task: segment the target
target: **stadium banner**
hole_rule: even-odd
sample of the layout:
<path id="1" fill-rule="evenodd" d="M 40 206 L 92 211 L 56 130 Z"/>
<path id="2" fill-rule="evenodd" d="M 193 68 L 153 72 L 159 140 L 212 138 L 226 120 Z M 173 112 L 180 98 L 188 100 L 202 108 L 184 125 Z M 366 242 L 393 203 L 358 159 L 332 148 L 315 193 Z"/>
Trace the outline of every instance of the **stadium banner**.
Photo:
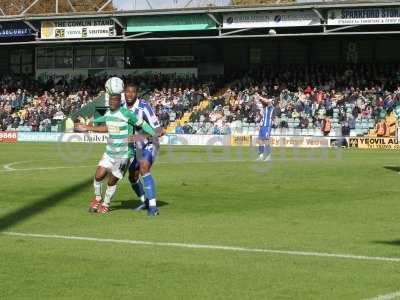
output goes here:
<path id="1" fill-rule="evenodd" d="M 230 13 L 228 13 L 223 15 L 223 29 L 257 28 L 272 27 L 272 28 L 281 27 L 290 27 L 307 26 L 320 25 L 321 21 L 317 15 L 312 11 L 288 11 L 266 12 L 263 11 L 259 12 Z"/>
<path id="2" fill-rule="evenodd" d="M 192 68 L 189 67 L 185 68 L 152 68 L 130 69 L 89 69 L 88 74 L 93 76 L 106 75 L 112 74 L 116 76 L 122 76 L 126 75 L 137 76 L 150 76 L 162 74 L 167 75 L 174 75 L 178 77 L 193 76 L 197 76 L 198 72 L 198 68 Z"/>
<path id="3" fill-rule="evenodd" d="M 28 26 L 24 23 L 20 22 L 3 22 L 5 23 L 0 23 L 0 38 L 4 38 L 25 37 L 30 36 L 33 34 L 33 30 Z"/>
<path id="4" fill-rule="evenodd" d="M 249 146 L 251 145 L 252 137 L 251 135 L 231 135 L 231 139 L 230 139 L 232 147 L 233 146 Z"/>
<path id="5" fill-rule="evenodd" d="M 161 142 L 167 142 L 168 145 L 188 145 L 207 146 L 205 145 L 214 146 L 223 146 L 230 145 L 230 136 L 218 135 L 208 135 L 186 134 L 167 134 L 168 140 L 164 140 Z"/>
<path id="6" fill-rule="evenodd" d="M 17 142 L 18 137 L 18 133 L 14 131 L 3 131 L 5 132 L 0 131 L 0 142 L 13 143 Z"/>
<path id="7" fill-rule="evenodd" d="M 198 75 L 198 68 L 154 68 L 132 69 L 95 69 L 82 68 L 78 69 L 36 69 L 36 78 L 38 79 L 47 80 L 51 78 L 60 78 L 69 79 L 77 76 L 81 76 L 86 79 L 89 75 L 93 76 L 108 75 L 123 76 L 127 75 L 138 76 L 150 76 L 162 74 L 169 75 L 174 75 L 177 77 L 195 76 L 196 78 Z"/>
<path id="8" fill-rule="evenodd" d="M 59 140 L 61 142 L 82 143 L 107 143 L 108 139 L 108 134 L 106 133 L 65 133 L 63 134 L 62 134 Z"/>
<path id="9" fill-rule="evenodd" d="M 126 32 L 130 33 L 141 32 L 152 32 L 175 31 L 200 30 L 205 30 L 216 29 L 216 25 L 215 21 L 208 16 L 204 14 L 191 14 L 189 15 L 178 15 L 144 16 L 140 16 L 132 17 L 127 20 L 127 25 Z"/>
<path id="10" fill-rule="evenodd" d="M 341 9 L 336 9 L 328 11 L 328 16 L 327 25 L 362 25 L 385 24 L 400 24 L 400 8 L 345 8 Z"/>
<path id="11" fill-rule="evenodd" d="M 36 78 L 39 79 L 46 81 L 50 79 L 50 78 L 57 79 L 61 78 L 66 79 L 71 79 L 75 77 L 82 76 L 83 78 L 87 78 L 88 76 L 88 70 L 86 69 L 75 69 L 62 68 L 58 69 L 37 69 L 36 72 Z"/>
<path id="12" fill-rule="evenodd" d="M 311 148 L 317 148 L 330 147 L 330 138 L 322 137 L 288 137 L 280 136 L 282 137 L 273 136 L 270 140 L 272 146 L 275 147 L 288 147 Z"/>
<path id="13" fill-rule="evenodd" d="M 348 144 L 350 148 L 367 149 L 375 149 L 396 150 L 400 150 L 400 146 L 397 138 L 372 137 L 362 137 L 360 138 L 349 138 Z"/>
<path id="14" fill-rule="evenodd" d="M 17 141 L 20 142 L 58 142 L 63 133 L 47 132 L 18 132 Z"/>
<path id="15" fill-rule="evenodd" d="M 160 145 L 186 145 L 209 146 L 256 146 L 257 136 L 245 135 L 208 135 L 186 134 L 168 134 L 160 138 Z M 43 132 L 17 132 L 13 132 L 12 138 L 15 138 L 19 142 L 51 142 L 74 143 L 107 143 L 108 138 L 108 134 L 104 133 L 65 133 Z M 336 138 L 324 137 L 320 137 L 282 136 L 272 136 L 270 140 L 272 147 L 279 147 L 318 148 L 335 147 Z M 397 141 L 398 139 L 391 139 Z"/>
<path id="16" fill-rule="evenodd" d="M 331 143 L 332 138 L 328 137 L 324 137 L 302 136 L 271 136 L 270 140 L 270 144 L 274 147 L 293 148 L 324 148 L 334 146 Z M 258 136 L 253 136 L 252 143 L 253 147 L 257 145 Z"/>
<path id="17" fill-rule="evenodd" d="M 115 22 L 110 18 L 92 18 L 88 19 L 80 19 L 62 20 L 64 19 L 49 21 L 41 21 L 41 39 L 73 39 L 96 38 L 114 37 L 116 34 Z"/>
<path id="18" fill-rule="evenodd" d="M 163 135 L 163 136 L 159 138 L 159 144 L 162 145 L 168 145 L 169 139 L 168 135 Z"/>

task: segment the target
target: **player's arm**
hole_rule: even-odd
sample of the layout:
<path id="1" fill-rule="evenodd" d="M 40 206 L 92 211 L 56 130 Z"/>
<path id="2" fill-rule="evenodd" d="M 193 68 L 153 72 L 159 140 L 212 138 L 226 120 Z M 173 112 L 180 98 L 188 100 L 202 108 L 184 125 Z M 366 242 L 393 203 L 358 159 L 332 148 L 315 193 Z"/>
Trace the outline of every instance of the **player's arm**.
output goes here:
<path id="1" fill-rule="evenodd" d="M 91 123 L 87 125 L 78 123 L 78 124 L 75 125 L 75 129 L 82 132 L 86 132 L 90 131 L 98 133 L 105 133 L 109 132 L 107 126 L 104 124 L 106 120 L 107 119 L 103 116 L 100 117 L 95 119 L 91 125 Z M 94 124 L 103 124 L 101 125 L 92 125 Z"/>
<path id="2" fill-rule="evenodd" d="M 141 127 L 144 131 L 146 133 L 152 137 L 156 136 L 156 132 L 155 131 L 148 123 L 143 120 L 139 120 L 135 125 Z"/>
<path id="3" fill-rule="evenodd" d="M 161 136 L 165 135 L 165 130 L 163 128 L 159 127 L 155 128 L 155 131 L 158 137 L 163 137 Z"/>
<path id="4" fill-rule="evenodd" d="M 146 122 L 142 119 L 138 119 L 135 114 L 127 110 L 124 110 L 123 114 L 127 117 L 128 117 L 128 122 L 133 125 L 136 126 L 141 127 L 144 131 L 144 132 L 153 137 L 157 134 L 156 133 L 152 127 Z"/>
<path id="5" fill-rule="evenodd" d="M 265 105 L 268 105 L 270 102 L 271 101 L 267 98 L 260 96 L 257 92 L 256 97 L 257 101 L 258 100 Z"/>
<path id="6" fill-rule="evenodd" d="M 108 131 L 108 129 L 106 125 L 102 125 L 98 126 L 89 125 L 81 124 L 80 123 L 75 125 L 75 129 L 76 129 L 81 132 L 90 132 L 88 131 L 99 133 L 107 133 Z"/>

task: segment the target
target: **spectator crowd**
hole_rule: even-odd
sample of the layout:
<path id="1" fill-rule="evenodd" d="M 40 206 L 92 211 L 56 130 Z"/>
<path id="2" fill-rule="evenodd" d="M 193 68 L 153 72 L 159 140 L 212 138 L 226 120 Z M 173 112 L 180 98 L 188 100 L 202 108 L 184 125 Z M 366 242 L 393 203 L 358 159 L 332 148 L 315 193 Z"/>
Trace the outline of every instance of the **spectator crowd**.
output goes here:
<path id="1" fill-rule="evenodd" d="M 6 76 L 0 77 L 0 130 L 14 130 L 21 126 L 28 126 L 34 131 L 47 131 L 61 120 L 82 108 L 96 99 L 104 90 L 104 84 L 108 76 L 89 76 L 88 78 L 76 77 L 69 79 L 62 77 L 45 80 L 38 80 L 26 77 L 12 76 Z M 148 97 L 160 118 L 163 125 L 167 126 L 169 122 L 181 117 L 183 113 L 191 109 L 205 97 L 209 96 L 215 88 L 215 82 L 211 81 L 202 86 L 195 77 L 178 78 L 164 75 L 155 75 L 153 76 L 140 77 L 126 76 L 122 77 L 124 82 L 135 83 Z"/>
<path id="2" fill-rule="evenodd" d="M 365 120 L 376 123 L 391 113 L 400 102 L 400 67 L 396 65 L 382 65 L 366 64 L 354 65 L 345 64 L 328 66 L 321 65 L 305 66 L 294 65 L 277 67 L 271 66 L 259 68 L 251 71 L 233 84 L 221 95 L 212 99 L 208 108 L 200 112 L 193 111 L 190 121 L 194 123 L 211 123 L 212 133 L 230 133 L 232 124 L 238 121 L 250 124 L 260 124 L 262 115 L 260 103 L 255 100 L 257 94 L 274 99 L 274 105 L 273 128 L 319 129 L 323 131 L 327 121 L 332 122 L 339 127 L 348 127 L 348 129 L 355 129 L 358 122 Z"/>
<path id="3" fill-rule="evenodd" d="M 85 79 L 78 77 L 68 80 L 61 78 L 54 80 L 51 78 L 45 81 L 22 76 L 4 76 L 0 78 L 0 130 L 15 129 L 21 126 L 29 127 L 33 131 L 49 131 L 50 127 L 56 124 L 75 111 L 79 110 L 86 105 L 95 99 L 100 89 L 101 79 L 93 77 Z"/>
<path id="4" fill-rule="evenodd" d="M 400 69 L 398 65 L 360 64 L 338 64 L 334 65 L 309 65 L 265 66 L 252 69 L 246 74 L 228 76 L 224 78 L 210 78 L 201 81 L 193 76 L 182 78 L 168 75 L 134 76 L 121 77 L 126 82 L 137 84 L 155 110 L 163 126 L 167 127 L 170 122 L 177 121 L 176 133 L 202 133 L 225 134 L 231 133 L 235 123 L 257 124 L 261 122 L 261 106 L 254 95 L 258 94 L 274 99 L 273 128 L 324 129 L 328 121 L 338 126 L 354 129 L 361 120 L 367 120 L 370 124 L 374 124 L 391 113 L 400 102 Z M 0 130 L 16 129 L 20 126 L 29 126 L 34 131 L 45 130 L 93 101 L 104 89 L 105 75 L 67 79 L 62 77 L 49 79 L 45 81 L 19 76 L 0 76 Z M 189 123 L 184 124 L 178 123 L 186 111 L 191 113 Z M 205 109 L 198 106 L 204 100 L 208 100 L 208 105 Z M 192 124 L 201 124 L 194 129 Z"/>

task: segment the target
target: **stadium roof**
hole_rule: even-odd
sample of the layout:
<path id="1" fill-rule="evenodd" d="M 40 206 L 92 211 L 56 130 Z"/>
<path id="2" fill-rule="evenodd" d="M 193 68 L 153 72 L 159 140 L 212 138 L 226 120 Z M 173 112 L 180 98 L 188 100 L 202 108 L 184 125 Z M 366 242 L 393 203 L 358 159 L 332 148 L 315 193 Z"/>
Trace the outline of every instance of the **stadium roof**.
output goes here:
<path id="1" fill-rule="evenodd" d="M 97 11 L 85 12 L 52 13 L 38 14 L 29 14 L 29 10 L 27 9 L 16 15 L 2 15 L 0 10 L 0 21 L 40 20 L 52 19 L 73 18 L 104 17 L 124 17 L 133 16 L 166 15 L 206 13 L 220 13 L 235 12 L 258 11 L 291 10 L 321 9 L 353 7 L 389 7 L 400 6 L 400 1 L 388 1 L 384 0 L 378 1 L 363 1 L 340 1 L 320 2 L 316 1 L 311 3 L 275 4 L 267 5 L 247 5 L 237 6 L 233 5 L 223 6 L 193 7 L 168 8 L 156 9 L 128 10 L 123 10 L 103 11 L 104 7 L 110 1 L 106 1 Z M 41 0 L 34 0 L 32 3 Z"/>
<path id="2" fill-rule="evenodd" d="M 276 4 L 270 5 L 236 6 L 204 7 L 189 7 L 181 9 L 125 10 L 101 11 L 111 0 L 105 0 L 98 10 L 93 12 L 81 12 L 35 15 L 25 13 L 11 16 L 0 16 L 0 22 L 17 21 L 22 21 L 34 31 L 30 40 L 19 41 L 15 40 L 3 41 L 0 45 L 31 44 L 54 44 L 77 43 L 116 42 L 146 41 L 159 40 L 222 39 L 247 38 L 273 38 L 295 36 L 326 36 L 353 35 L 400 34 L 400 24 L 361 26 L 359 24 L 343 25 L 328 24 L 328 12 L 332 8 L 400 7 L 400 1 L 345 1 L 306 3 L 299 3 L 288 5 Z M 49 38 L 45 40 L 41 38 L 39 26 L 40 21 L 47 20 L 94 18 L 111 18 L 120 28 L 117 35 L 104 38 L 64 39 Z M 228 29 L 222 26 L 224 13 L 238 12 L 273 11 L 280 14 L 291 10 L 297 10 L 312 11 L 321 22 L 306 26 L 280 28 L 276 30 L 275 34 L 270 34 L 268 30 L 276 26 L 258 27 L 244 27 Z M 216 26 L 211 30 L 181 32 L 172 30 L 161 32 L 155 30 L 129 31 L 125 25 L 129 22 L 129 17 L 134 16 L 191 15 L 189 14 L 204 14 L 214 21 Z M 34 0 L 38 1 L 51 1 L 49 0 Z M 62 0 L 55 0 L 57 3 Z"/>

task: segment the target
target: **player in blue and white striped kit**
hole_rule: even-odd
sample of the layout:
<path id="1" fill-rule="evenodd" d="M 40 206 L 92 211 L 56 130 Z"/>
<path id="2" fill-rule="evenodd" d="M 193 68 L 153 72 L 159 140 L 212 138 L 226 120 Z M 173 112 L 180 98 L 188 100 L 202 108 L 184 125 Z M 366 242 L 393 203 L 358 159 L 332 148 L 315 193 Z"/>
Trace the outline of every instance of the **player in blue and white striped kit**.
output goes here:
<path id="1" fill-rule="evenodd" d="M 272 124 L 274 108 L 273 105 L 273 99 L 266 98 L 261 96 L 257 94 L 256 98 L 261 102 L 262 106 L 262 123 L 259 132 L 258 140 L 259 148 L 259 156 L 257 160 L 263 160 L 267 161 L 271 159 L 272 149 L 270 142 L 270 136 L 272 128 Z"/>
<path id="2" fill-rule="evenodd" d="M 155 160 L 159 149 L 159 142 L 158 137 L 162 135 L 163 131 L 158 120 L 158 119 L 150 105 L 145 101 L 137 98 L 137 87 L 134 85 L 127 85 L 125 91 L 125 99 L 127 108 L 135 113 L 139 119 L 145 120 L 157 133 L 157 137 L 149 138 L 140 141 L 136 141 L 136 154 L 134 159 L 131 163 L 129 169 L 129 180 L 134 191 L 141 200 L 143 202 L 135 209 L 138 210 L 147 209 L 149 216 L 155 216 L 159 214 L 156 201 L 156 192 L 154 179 L 150 172 L 151 167 Z M 139 180 L 141 175 L 143 183 Z"/>

